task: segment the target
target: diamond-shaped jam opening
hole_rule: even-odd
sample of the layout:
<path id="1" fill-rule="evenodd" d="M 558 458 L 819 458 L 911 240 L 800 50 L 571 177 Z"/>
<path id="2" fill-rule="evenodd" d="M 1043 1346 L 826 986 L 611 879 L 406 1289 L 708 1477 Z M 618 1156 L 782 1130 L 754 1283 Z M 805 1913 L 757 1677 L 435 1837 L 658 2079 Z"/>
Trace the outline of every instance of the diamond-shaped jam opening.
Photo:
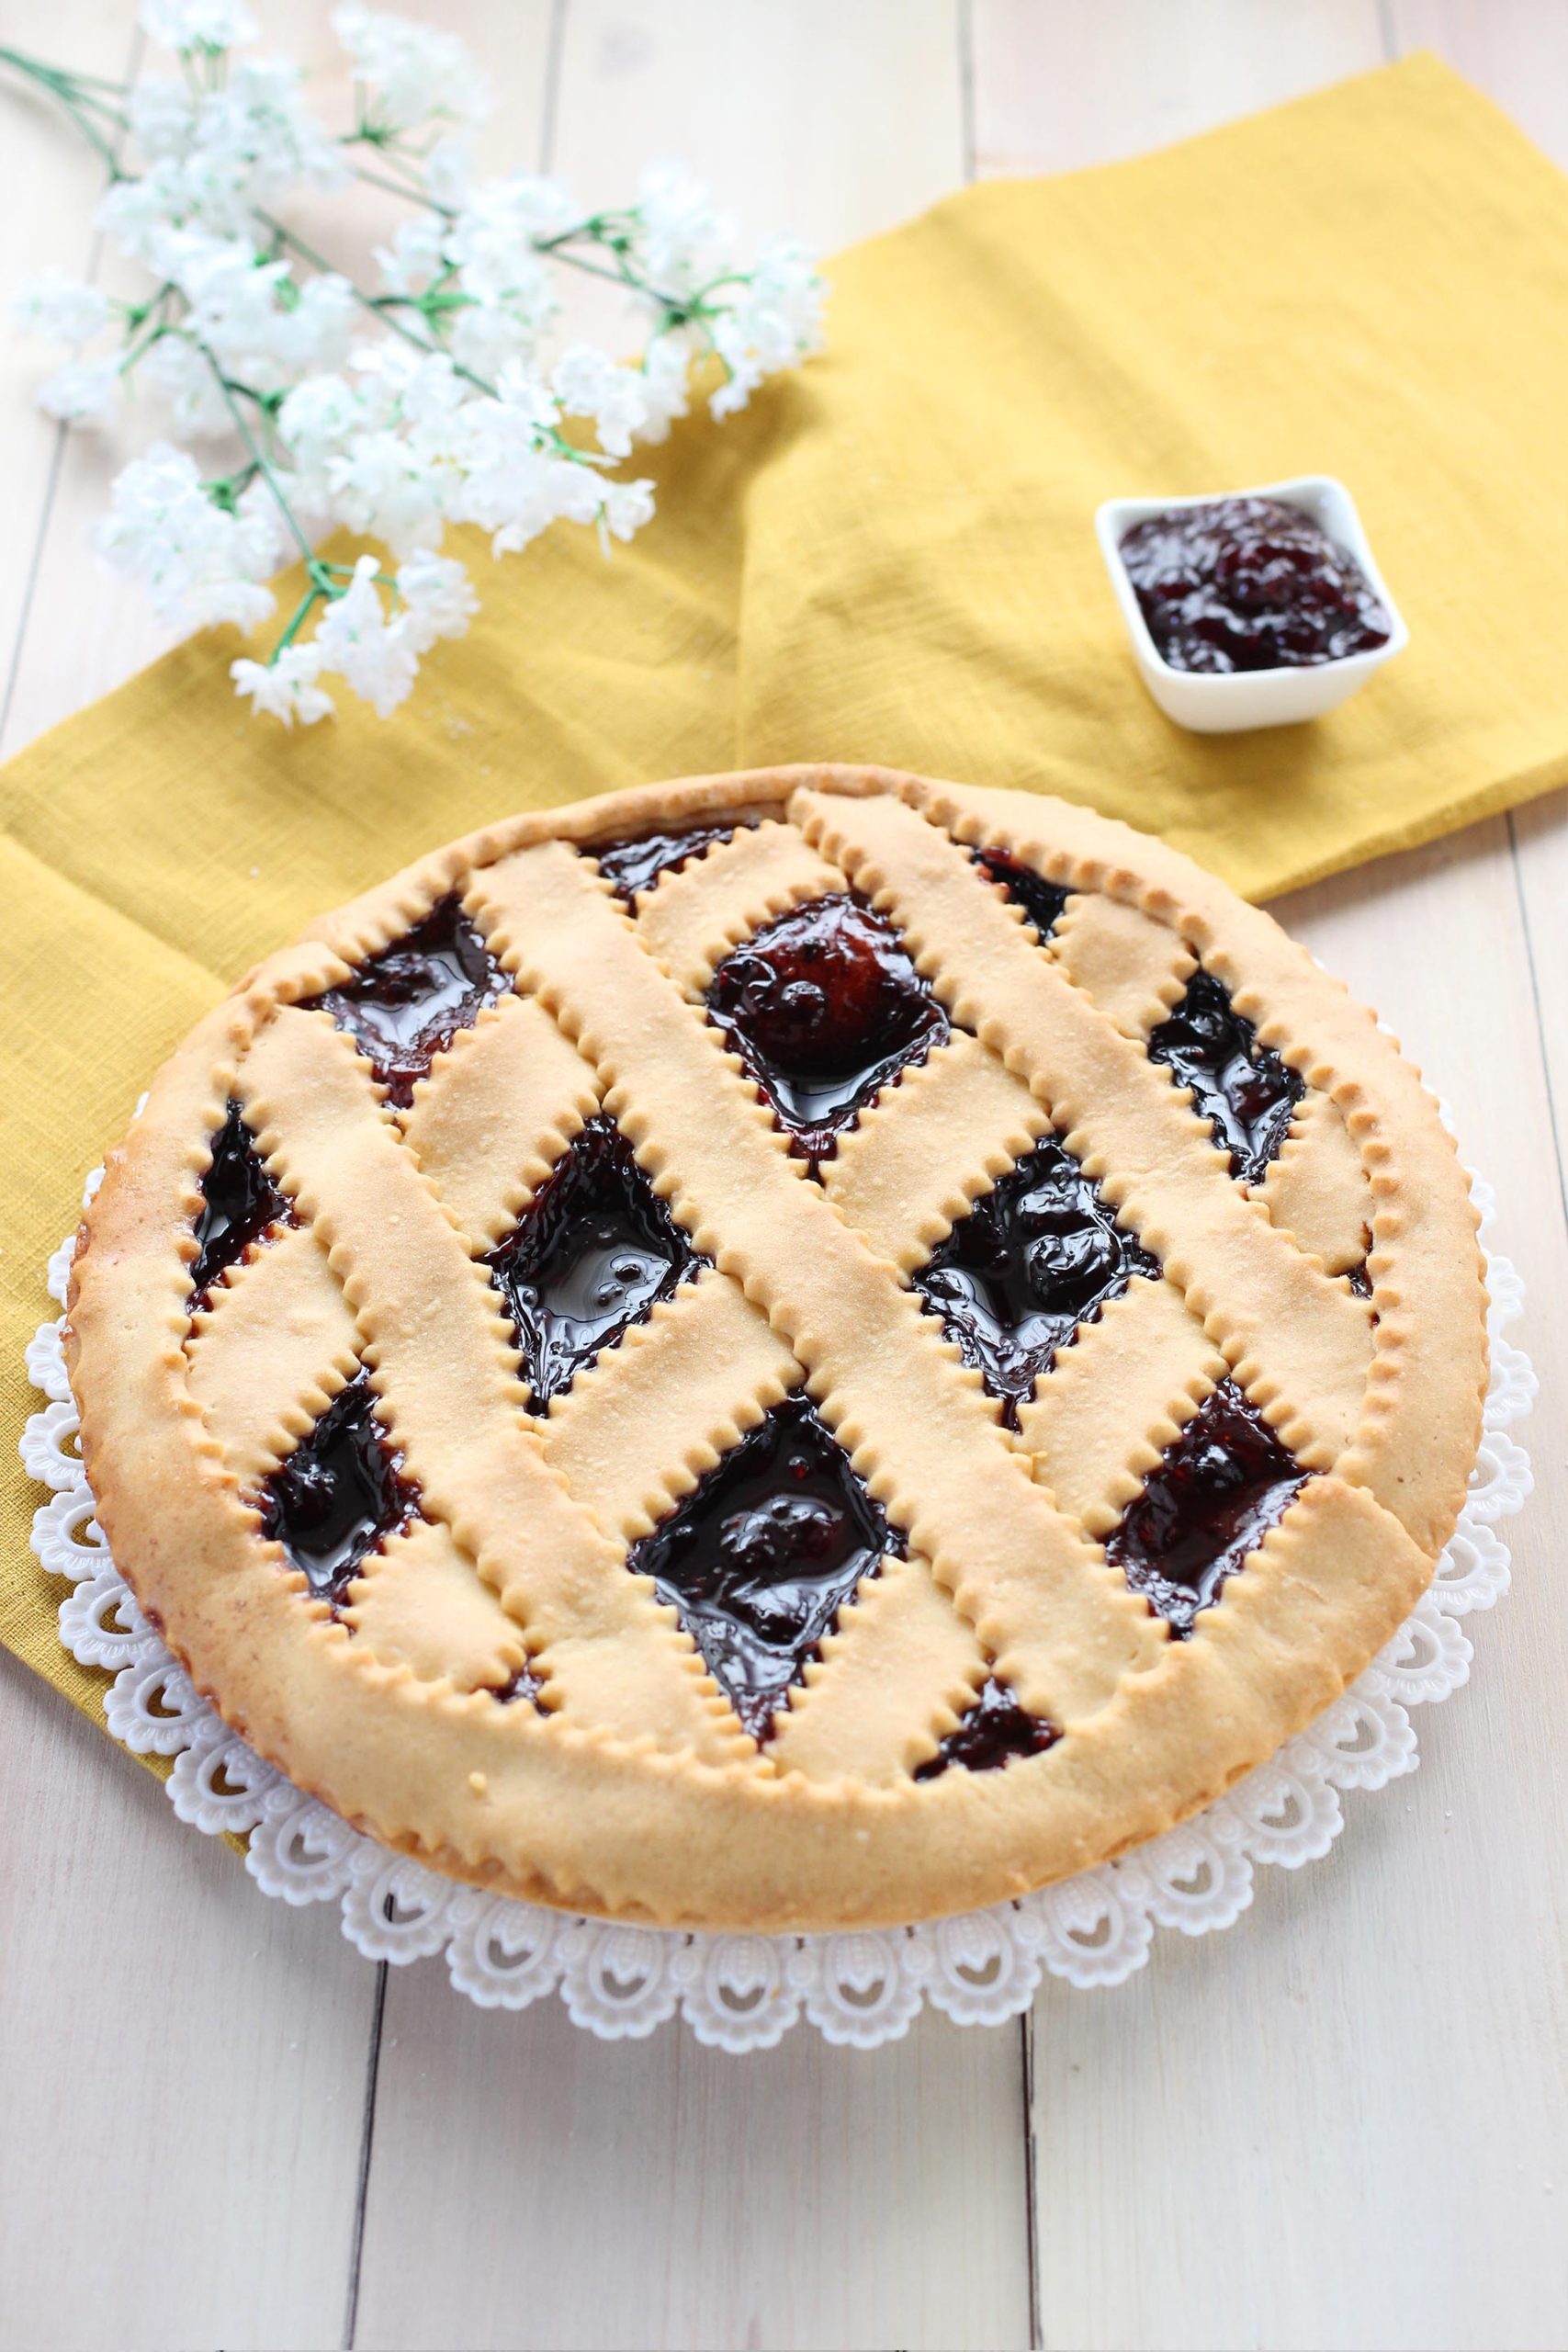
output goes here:
<path id="1" fill-rule="evenodd" d="M 238 1101 L 228 1101 L 224 1124 L 212 1138 L 212 1161 L 199 1182 L 203 1204 L 194 1227 L 197 1253 L 191 1270 L 191 1302 L 194 1306 L 205 1306 L 217 1277 L 241 1259 L 247 1249 L 275 1225 L 295 1223 L 292 1204 L 266 1172 Z"/>
<path id="2" fill-rule="evenodd" d="M 627 1566 L 654 1578 L 660 1599 L 674 1607 L 745 1727 L 761 1743 L 768 1737 L 774 1713 L 863 1577 L 902 1543 L 807 1400 L 794 1396 L 775 1407 L 760 1427 L 731 1450 L 670 1516 L 630 1550 Z"/>
<path id="3" fill-rule="evenodd" d="M 1308 1476 L 1243 1392 L 1227 1379 L 1219 1384 L 1148 1478 L 1106 1544 L 1107 1557 L 1168 1622 L 1179 1639 L 1190 1634 L 1197 1613 L 1218 1600 L 1222 1586 L 1282 1517 Z"/>
<path id="4" fill-rule="evenodd" d="M 511 982 L 455 896 L 449 896 L 402 937 L 363 963 L 350 982 L 325 991 L 306 1009 L 323 1008 L 353 1038 L 397 1108 L 410 1107 L 413 1086 L 458 1032 L 471 1025 L 480 1010 L 508 991 Z"/>
<path id="5" fill-rule="evenodd" d="M 1042 1754 L 1061 1736 L 1055 1727 L 1024 1709 L 1009 1685 L 990 1675 L 976 1700 L 953 1730 L 942 1739 L 935 1755 L 915 1769 L 915 1781 L 934 1779 L 954 1766 L 975 1772 L 1001 1769 L 1017 1758 Z"/>
<path id="6" fill-rule="evenodd" d="M 290 1564 L 304 1572 L 314 1594 L 339 1600 L 366 1558 L 382 1546 L 386 1539 L 418 1515 L 418 1492 L 400 1476 L 402 1456 L 393 1449 L 376 1418 L 368 1375 L 362 1370 L 348 1383 L 295 1449 L 265 1480 L 259 1500 L 263 1533 L 279 1542 Z"/>
<path id="7" fill-rule="evenodd" d="M 588 1121 L 538 1190 L 517 1227 L 487 1259 L 514 1329 L 530 1391 L 530 1409 L 540 1414 L 604 1348 L 614 1344 L 702 1263 L 638 1167 L 613 1119 L 599 1114 Z"/>
<path id="8" fill-rule="evenodd" d="M 732 839 L 737 830 L 750 829 L 754 820 L 739 820 L 729 822 L 669 829 L 603 844 L 589 844 L 587 850 L 618 898 L 629 905 L 665 871 L 672 871 Z"/>
<path id="9" fill-rule="evenodd" d="M 980 848 L 971 853 L 975 863 L 1015 903 L 1021 907 L 1043 944 L 1050 935 L 1070 895 L 1066 888 L 1052 883 L 1005 851 Z"/>
<path id="10" fill-rule="evenodd" d="M 767 924 L 719 965 L 706 996 L 711 1015 L 803 1155 L 813 1160 L 832 1156 L 838 1133 L 910 1062 L 923 1057 L 949 1036 L 948 1018 L 890 925 L 850 894 L 834 894 L 796 908 Z"/>
<path id="11" fill-rule="evenodd" d="M 1201 969 L 1193 974 L 1185 995 L 1172 1013 L 1151 1033 L 1148 1050 L 1153 1060 L 1169 1065 L 1178 1081 L 1192 1089 L 1194 1111 L 1210 1121 L 1216 1145 L 1228 1151 L 1232 1176 L 1257 1182 L 1282 1146 L 1305 1084 L 1274 1050 L 1258 1046 L 1255 1025 L 1235 1012 L 1227 988 L 1213 975 Z"/>
<path id="12" fill-rule="evenodd" d="M 1019 1406 L 1081 1323 L 1124 1289 L 1134 1274 L 1158 1276 L 1159 1262 L 1122 1229 L 1075 1158 L 1049 1138 L 1022 1159 L 955 1226 L 912 1280 L 967 1363 L 980 1371 L 989 1393 L 1003 1400 L 1006 1425 L 1016 1428 Z"/>

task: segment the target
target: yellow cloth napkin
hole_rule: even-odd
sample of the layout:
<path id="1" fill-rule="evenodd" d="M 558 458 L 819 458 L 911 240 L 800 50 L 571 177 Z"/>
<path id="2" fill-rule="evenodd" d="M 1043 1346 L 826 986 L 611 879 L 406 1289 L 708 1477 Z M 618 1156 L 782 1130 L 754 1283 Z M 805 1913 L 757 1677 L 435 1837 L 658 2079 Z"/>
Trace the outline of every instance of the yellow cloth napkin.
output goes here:
<path id="1" fill-rule="evenodd" d="M 412 707 L 384 725 L 347 700 L 338 721 L 296 736 L 244 718 L 229 692 L 229 635 L 191 643 L 25 752 L 0 776 L 0 902 L 6 908 L 6 1017 L 0 1027 L 0 1376 L 7 1463 L 0 1502 L 0 1637 L 96 1715 L 103 1684 L 58 1648 L 54 1591 L 27 1547 L 38 1490 L 20 1476 L 11 1441 L 30 1406 L 20 1353 L 45 1305 L 39 1269 L 74 1216 L 79 1189 L 162 1056 L 249 961 L 420 851 L 500 814 L 661 775 L 811 757 L 884 762 L 995 785 L 1052 789 L 1158 831 L 1259 897 L 1473 819 L 1568 777 L 1562 517 L 1568 511 L 1568 181 L 1445 68 L 1420 58 L 1156 156 L 1050 181 L 978 187 L 835 263 L 828 354 L 721 429 L 698 414 L 654 458 L 660 519 L 612 562 L 568 530 L 498 566 L 471 546 L 485 609 L 470 638 L 433 656 Z M 1090 529 L 1104 495 L 1219 491 L 1312 470 L 1347 481 L 1412 631 L 1411 649 L 1338 714 L 1296 730 L 1207 741 L 1175 729 L 1148 702 L 1135 675 Z"/>

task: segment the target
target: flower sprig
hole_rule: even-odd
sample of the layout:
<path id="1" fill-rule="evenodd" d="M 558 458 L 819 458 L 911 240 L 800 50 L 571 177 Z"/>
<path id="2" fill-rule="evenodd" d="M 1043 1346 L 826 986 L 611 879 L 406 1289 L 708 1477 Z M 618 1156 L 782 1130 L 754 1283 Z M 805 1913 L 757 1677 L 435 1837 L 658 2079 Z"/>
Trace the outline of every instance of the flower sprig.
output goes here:
<path id="1" fill-rule="evenodd" d="M 818 347 L 825 285 L 799 245 L 777 240 L 738 266 L 728 229 L 701 186 L 674 166 L 648 170 L 631 205 L 585 214 L 558 182 L 526 173 L 476 178 L 469 138 L 490 104 L 482 77 L 457 38 L 349 1 L 332 18 L 354 70 L 353 123 L 334 135 L 310 114 L 296 63 L 235 55 L 258 37 L 245 0 L 141 0 L 142 28 L 175 54 L 179 72 L 124 85 L 64 70 L 2 46 L 0 59 L 62 107 L 102 157 L 109 177 L 97 220 L 151 275 L 151 291 L 129 301 L 51 272 L 22 289 L 18 318 L 72 352 L 38 393 L 45 412 L 72 425 L 105 424 L 131 393 L 163 407 L 169 429 L 118 474 L 99 543 L 173 627 L 262 627 L 276 611 L 267 579 L 291 554 L 304 562 L 304 590 L 265 658 L 233 662 L 235 689 L 258 711 L 309 724 L 332 712 L 331 676 L 389 715 L 411 692 L 423 653 L 466 628 L 479 603 L 462 563 L 440 551 L 448 525 L 479 525 L 498 557 L 523 548 L 558 520 L 595 526 L 604 543 L 629 539 L 653 514 L 652 483 L 618 470 L 638 444 L 660 441 L 687 410 L 694 361 L 716 361 L 716 419 L 743 408 L 761 381 Z M 337 269 L 289 223 L 289 199 L 307 187 L 327 191 L 362 179 L 410 207 L 376 250 L 373 284 Z M 600 277 L 621 288 L 641 326 L 642 356 L 630 365 L 589 342 L 558 340 L 563 272 Z M 386 548 L 341 564 L 318 557 L 315 543 L 335 526 Z M 199 464 L 189 445 L 224 447 L 220 467 Z"/>

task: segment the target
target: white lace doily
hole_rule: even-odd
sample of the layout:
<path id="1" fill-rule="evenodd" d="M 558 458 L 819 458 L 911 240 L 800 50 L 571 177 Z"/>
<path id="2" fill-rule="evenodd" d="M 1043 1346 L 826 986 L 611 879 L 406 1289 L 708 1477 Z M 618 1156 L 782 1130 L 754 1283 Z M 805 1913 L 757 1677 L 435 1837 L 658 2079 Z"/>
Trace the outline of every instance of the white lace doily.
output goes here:
<path id="1" fill-rule="evenodd" d="M 1121 1983 L 1145 1963 L 1156 1924 L 1194 1937 L 1231 1925 L 1249 1905 L 1258 1864 L 1294 1868 L 1325 1854 L 1342 1826 L 1341 1792 L 1377 1789 L 1417 1766 L 1411 1707 L 1445 1699 L 1467 1680 L 1472 1650 L 1459 1621 L 1496 1602 L 1509 1586 L 1508 1554 L 1495 1528 L 1530 1492 L 1529 1460 L 1506 1430 L 1528 1412 L 1538 1385 L 1526 1355 L 1501 1337 L 1522 1310 L 1522 1285 L 1511 1262 L 1488 1251 L 1492 1374 L 1481 1446 L 1465 1508 L 1430 1587 L 1396 1636 L 1361 1677 L 1310 1726 L 1199 1816 L 1114 1861 L 991 1910 L 907 1928 L 814 1937 L 693 1934 L 591 1922 L 459 1886 L 361 1835 L 253 1753 L 206 1705 L 142 1616 L 107 1552 L 75 1443 L 79 1420 L 64 1371 L 62 1320 L 42 1325 L 26 1355 L 30 1380 L 51 1401 L 27 1423 L 20 1448 L 28 1474 L 55 1491 L 35 1515 L 32 1544 L 44 1567 L 73 1585 L 59 1611 L 61 1639 L 77 1660 L 114 1675 L 105 1703 L 109 1731 L 131 1751 L 175 1758 L 166 1791 L 179 1816 L 209 1836 L 230 1831 L 248 1838 L 246 1867 L 263 1892 L 295 1905 L 338 1902 L 345 1937 L 369 1959 L 397 1964 L 444 1952 L 454 1985 L 481 2007 L 519 2008 L 558 1991 L 574 2022 L 606 2039 L 645 2036 L 680 2010 L 700 2041 L 733 2052 L 773 2046 L 803 2018 L 832 2042 L 867 2048 L 903 2036 L 926 2000 L 961 2024 L 998 2024 L 1026 2010 L 1045 1971 L 1080 1988 Z M 63 1305 L 73 1241 L 51 1260 L 49 1290 Z M 1474 1180 L 1483 1244 L 1495 1220 L 1491 1188 Z"/>

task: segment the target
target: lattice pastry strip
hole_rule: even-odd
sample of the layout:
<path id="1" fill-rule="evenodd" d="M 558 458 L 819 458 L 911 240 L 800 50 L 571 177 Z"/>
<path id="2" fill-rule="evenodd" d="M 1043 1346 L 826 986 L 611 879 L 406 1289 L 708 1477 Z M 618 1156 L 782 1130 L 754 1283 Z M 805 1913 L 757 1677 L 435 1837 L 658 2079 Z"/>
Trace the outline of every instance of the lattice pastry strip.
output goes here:
<path id="1" fill-rule="evenodd" d="M 1127 1035 L 1143 1041 L 1177 1002 L 1198 961 L 1180 935 L 1140 910 L 1100 892 L 1080 892 L 1070 898 L 1052 933 L 1048 949 L 1063 972 Z"/>
<path id="2" fill-rule="evenodd" d="M 502 1688 L 528 1664 L 521 1630 L 475 1569 L 445 1524 L 421 1520 L 395 1536 L 367 1560 L 348 1589 L 339 1615 L 380 1663 L 407 1666 L 423 1681 L 449 1680 L 459 1691 Z"/>
<path id="3" fill-rule="evenodd" d="M 770 820 L 741 831 L 698 861 L 660 877 L 656 888 L 638 901 L 638 930 L 644 943 L 686 995 L 701 997 L 724 955 L 770 919 L 804 901 L 845 889 L 845 877 L 817 853 L 793 826 Z"/>
<path id="4" fill-rule="evenodd" d="M 548 1459 L 606 1534 L 625 1545 L 641 1536 L 804 1376 L 792 1353 L 728 1275 L 711 1271 L 654 1307 L 648 1323 L 634 1328 L 555 1402 L 543 1430 Z"/>
<path id="5" fill-rule="evenodd" d="M 829 1781 L 848 1776 L 873 1785 L 895 1783 L 935 1754 L 942 1736 L 954 1729 L 983 1681 L 987 1663 L 972 1631 L 937 1584 L 927 1561 L 918 1556 L 885 1559 L 877 1577 L 865 1580 L 804 1673 L 804 1686 L 774 1722 L 773 1753 L 778 1770 Z"/>
<path id="6" fill-rule="evenodd" d="M 417 1087 L 402 1132 L 447 1209 L 476 1251 L 495 1248 L 511 1229 L 528 1199 L 599 1103 L 592 1073 L 538 1004 L 513 996 L 504 997 L 434 1061 L 430 1076 Z"/>
<path id="7" fill-rule="evenodd" d="M 231 1272 L 206 1309 L 196 1316 L 186 1345 L 191 1389 L 232 1474 L 245 1491 L 255 1487 L 357 1369 L 359 1332 L 317 1238 L 307 1226 L 284 1230 Z"/>
<path id="8" fill-rule="evenodd" d="M 983 1191 L 1033 1147 L 1050 1124 L 1043 1108 L 993 1052 L 961 1031 L 922 1064 L 907 1071 L 842 1138 L 822 1174 L 827 1196 L 876 1252 L 907 1274 L 919 1265 Z"/>
<path id="9" fill-rule="evenodd" d="M 1373 1205 L 1369 1180 L 1340 1114 L 1329 1096 L 1310 1092 L 1299 1106 L 1280 1155 L 1271 1162 L 1258 1192 L 1276 1226 L 1292 1234 L 1299 1246 L 1317 1258 L 1330 1275 L 1344 1274 L 1361 1265 L 1369 1252 Z"/>
<path id="10" fill-rule="evenodd" d="M 1095 1320 L 1081 1327 L 1072 1345 L 1058 1351 L 1053 1370 L 1020 1411 L 1021 1441 L 1034 1460 L 1037 1475 L 1061 1505 L 1100 1540 L 1108 1535 L 1167 1448 L 1227 1369 L 1224 1358 L 1193 1320 L 1173 1283 L 1134 1276 L 1121 1297 L 1107 1301 Z"/>

